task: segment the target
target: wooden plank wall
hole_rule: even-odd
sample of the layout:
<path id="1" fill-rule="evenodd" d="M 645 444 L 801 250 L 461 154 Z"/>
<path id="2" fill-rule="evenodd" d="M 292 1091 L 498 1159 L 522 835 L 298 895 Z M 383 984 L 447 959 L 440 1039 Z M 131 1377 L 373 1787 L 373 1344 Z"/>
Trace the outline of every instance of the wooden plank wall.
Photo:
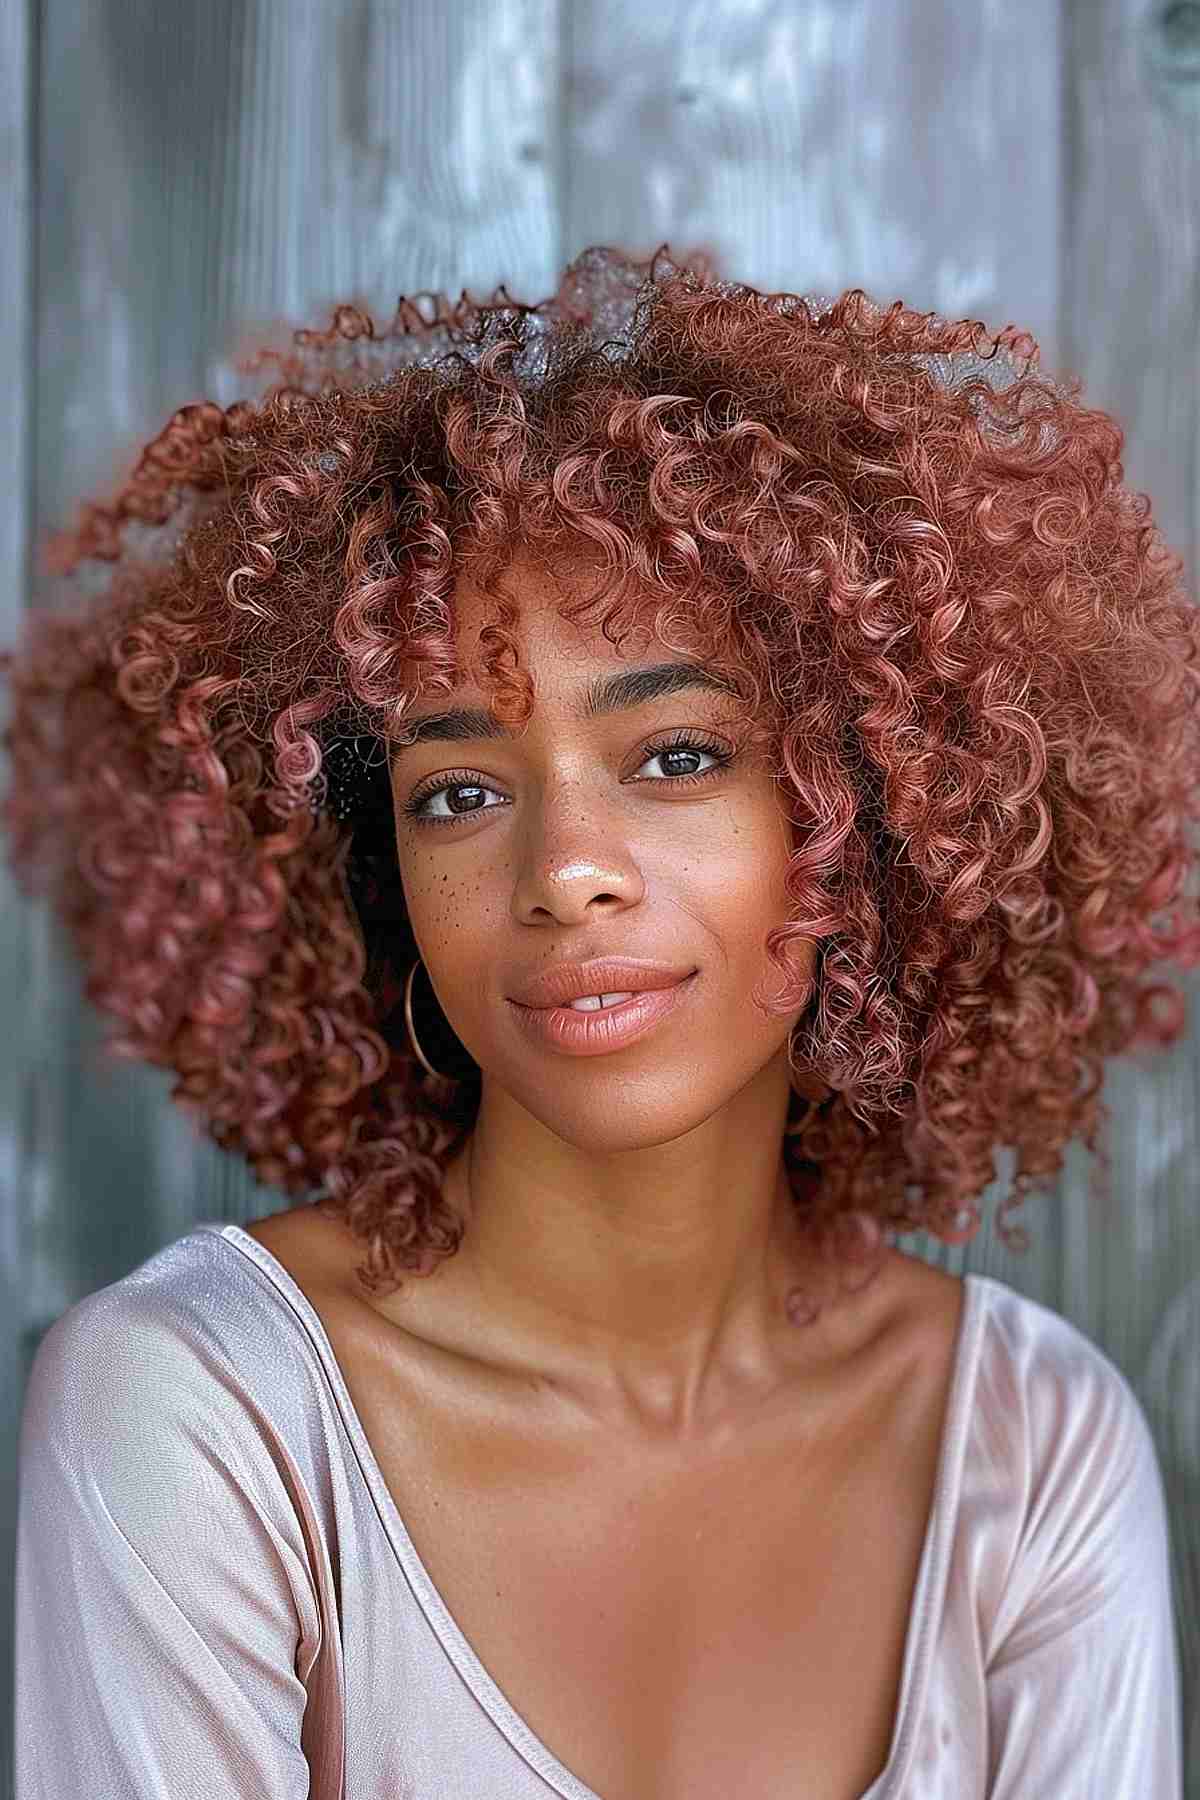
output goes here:
<path id="1" fill-rule="evenodd" d="M 12 1724 L 14 1565 L 17 1482 L 16 1444 L 27 1363 L 22 1353 L 26 1322 L 25 1184 L 33 1152 L 27 1097 L 32 1086 L 32 1047 L 20 1026 L 32 1015 L 34 992 L 30 962 L 30 923 L 0 854 L 0 1016 L 7 1012 L 18 1023 L 1 1034 L 11 1053 L 0 1055 L 0 1534 L 0 1795 L 12 1800 Z M 0 6 L 0 316 L 6 323 L 0 338 L 0 391 L 5 397 L 7 428 L 0 432 L 0 569 L 11 571 L 11 579 L 0 581 L 0 634 L 9 642 L 24 601 L 24 546 L 32 503 L 33 345 L 33 50 L 29 18 L 22 6 Z M 6 691 L 0 683 L 0 725 L 8 722 Z"/>
<path id="2" fill-rule="evenodd" d="M 8 642 L 29 599 L 31 538 L 130 461 L 176 405 L 208 393 L 227 405 L 242 389 L 226 354 L 236 332 L 268 320 L 321 321 L 333 300 L 355 296 L 386 318 L 401 291 L 508 288 L 523 299 L 549 293 L 560 265 L 589 243 L 709 248 L 727 272 L 761 285 L 829 293 L 859 283 L 879 297 L 1031 329 L 1050 373 L 1084 375 L 1090 396 L 1127 423 L 1126 480 L 1154 495 L 1157 518 L 1196 582 L 1200 6 L 1133 0 L 660 0 L 285 0 L 9 0 L 0 10 L 0 356 L 10 428 L 0 440 L 0 632 Z M 0 980 L 13 1023 L 0 1050 L 0 1411 L 7 1429 L 0 1500 L 0 1673 L 10 1694 L 16 1431 L 26 1369 L 42 1330 L 77 1297 L 122 1275 L 201 1218 L 253 1218 L 282 1203 L 211 1146 L 198 1145 L 167 1104 L 160 1073 L 101 1065 L 98 1028 L 53 925 L 18 900 L 3 872 Z M 1196 1170 L 1197 1028 L 1154 1067 L 1111 1070 L 1115 1215 L 1097 1228 L 1082 1148 L 1063 1174 L 1060 1203 L 1025 1208 L 1031 1251 L 1011 1256 L 991 1236 L 992 1190 L 977 1241 L 956 1252 L 918 1236 L 903 1246 L 949 1267 L 991 1272 L 1073 1319 L 1124 1369 L 1147 1407 L 1169 1483 L 1192 1797 L 1200 1796 L 1200 1259 Z M 3 1706 L 0 1775 L 11 1783 L 11 1708 Z"/>

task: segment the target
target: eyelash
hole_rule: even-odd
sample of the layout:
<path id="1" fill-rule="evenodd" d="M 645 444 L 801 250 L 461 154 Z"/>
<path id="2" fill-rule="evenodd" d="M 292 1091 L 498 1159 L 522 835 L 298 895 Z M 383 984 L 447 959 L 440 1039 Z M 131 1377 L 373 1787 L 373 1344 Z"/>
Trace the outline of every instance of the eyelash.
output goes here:
<path id="1" fill-rule="evenodd" d="M 687 750 L 712 756 L 717 759 L 715 768 L 693 774 L 670 776 L 651 784 L 674 786 L 706 781 L 722 773 L 735 759 L 735 755 L 718 744 L 689 731 L 683 730 L 666 739 L 659 740 L 646 747 L 643 762 L 671 752 Z M 453 825 L 480 816 L 483 812 L 501 809 L 481 807 L 456 815 L 435 816 L 421 813 L 422 806 L 436 795 L 457 787 L 478 787 L 492 792 L 469 771 L 459 770 L 439 778 L 434 785 L 416 790 L 402 808 L 403 814 L 419 826 Z"/>

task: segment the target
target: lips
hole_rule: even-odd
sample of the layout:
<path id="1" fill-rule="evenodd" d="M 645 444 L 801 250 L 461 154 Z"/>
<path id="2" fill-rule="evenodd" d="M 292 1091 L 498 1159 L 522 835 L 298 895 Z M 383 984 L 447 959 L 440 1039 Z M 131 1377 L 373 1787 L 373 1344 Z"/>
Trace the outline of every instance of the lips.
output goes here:
<path id="1" fill-rule="evenodd" d="M 509 1000 L 518 1029 L 541 1048 L 573 1058 L 600 1058 L 640 1045 L 685 1007 L 689 995 L 694 991 L 700 975 L 697 970 L 670 986 L 641 990 L 622 1002 L 601 1009 L 575 1010 L 565 1003 L 538 1008 Z"/>
<path id="2" fill-rule="evenodd" d="M 582 962 L 556 965 L 543 970 L 513 990 L 508 997 L 518 1004 L 539 1010 L 568 1004 L 573 999 L 610 993 L 640 993 L 648 990 L 672 988 L 694 972 L 694 965 L 669 963 L 648 959 L 598 958 Z"/>

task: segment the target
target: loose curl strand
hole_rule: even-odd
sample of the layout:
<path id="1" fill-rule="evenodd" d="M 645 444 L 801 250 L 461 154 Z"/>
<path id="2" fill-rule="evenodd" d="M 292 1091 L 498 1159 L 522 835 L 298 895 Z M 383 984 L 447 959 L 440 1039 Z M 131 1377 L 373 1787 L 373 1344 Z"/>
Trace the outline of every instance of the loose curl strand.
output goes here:
<path id="1" fill-rule="evenodd" d="M 453 1255 L 465 1228 L 442 1195 L 443 1172 L 472 1129 L 482 1076 L 444 1021 L 434 1066 L 458 1068 L 457 1083 L 427 1074 L 403 1031 L 402 977 L 417 952 L 403 901 L 387 768 L 412 697 L 453 683 L 454 581 L 468 570 L 496 604 L 482 647 L 496 713 L 519 725 L 533 702 L 499 577 L 519 548 L 551 564 L 568 543 L 585 549 L 599 579 L 569 616 L 597 608 L 612 642 L 647 623 L 666 645 L 685 619 L 690 644 L 737 681 L 794 823 L 788 912 L 764 947 L 788 982 L 774 1010 L 809 1006 L 790 1037 L 793 1091 L 782 1149 L 800 1221 L 823 1258 L 843 1268 L 888 1231 L 927 1231 L 954 1245 L 973 1237 L 999 1146 L 1015 1152 L 1015 1176 L 997 1220 L 1006 1245 L 1027 1247 L 1005 1215 L 1056 1174 L 1075 1135 L 1101 1161 L 1103 1059 L 1176 1041 L 1186 1024 L 1182 993 L 1143 977 L 1156 962 L 1200 960 L 1195 885 L 1197 615 L 1142 496 L 1123 487 L 1119 424 L 1040 372 L 1029 334 L 875 303 L 858 287 L 827 301 L 719 280 L 702 256 L 672 260 L 665 245 L 646 261 L 595 246 L 568 267 L 551 299 L 402 297 L 386 330 L 354 304 L 237 364 L 275 377 L 259 399 L 181 406 L 112 492 L 42 543 L 41 575 L 57 585 L 0 663 L 11 689 L 11 782 L 0 813 L 22 890 L 48 896 L 86 970 L 86 995 L 115 1025 L 105 1053 L 173 1070 L 172 1100 L 262 1182 L 337 1212 L 370 1252 L 359 1278 L 374 1293 Z M 810 941 L 818 945 L 817 983 L 790 959 Z"/>

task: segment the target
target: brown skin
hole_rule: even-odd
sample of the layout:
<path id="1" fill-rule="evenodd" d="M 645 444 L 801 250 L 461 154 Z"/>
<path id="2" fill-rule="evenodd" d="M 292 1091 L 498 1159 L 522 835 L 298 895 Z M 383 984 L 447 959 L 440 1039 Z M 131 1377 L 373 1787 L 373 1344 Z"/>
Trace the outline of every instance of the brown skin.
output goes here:
<path id="1" fill-rule="evenodd" d="M 750 997 L 780 992 L 781 976 L 762 950 L 767 931 L 789 915 L 784 882 L 793 831 L 763 757 L 748 750 L 712 780 L 687 785 L 675 777 L 715 767 L 711 757 L 647 759 L 646 745 L 682 726 L 734 748 L 746 708 L 735 698 L 693 689 L 587 723 L 570 718 L 566 705 L 593 677 L 681 656 L 644 633 L 615 650 L 596 626 L 566 623 L 556 614 L 556 588 L 577 598 L 579 575 L 567 560 L 547 571 L 519 557 L 503 583 L 520 607 L 520 652 L 536 696 L 529 728 L 511 739 L 402 746 L 392 764 L 399 863 L 415 936 L 443 1013 L 483 1071 L 479 1117 L 469 1144 L 447 1171 L 447 1196 L 468 1221 L 461 1249 L 426 1280 L 406 1281 L 393 1315 L 412 1329 L 456 1319 L 473 1356 L 551 1384 L 570 1408 L 605 1428 L 677 1443 L 734 1430 L 750 1408 L 794 1390 L 808 1369 L 816 1386 L 849 1324 L 799 1331 L 785 1313 L 785 1295 L 805 1274 L 780 1147 L 789 1101 L 788 1036 L 804 1009 L 771 1018 Z M 698 967 L 690 1000 L 642 1041 L 600 1057 L 573 1058 L 530 1042 L 513 1017 L 505 996 L 532 973 L 557 962 L 625 952 Z M 461 576 L 454 600 L 461 684 L 453 694 L 423 692 L 405 713 L 406 721 L 455 703 L 484 705 L 478 635 L 493 605 Z M 483 806 L 456 824 L 421 826 L 402 807 L 425 778 L 457 771 L 491 790 L 481 798 L 443 790 L 424 809 L 439 816 Z"/>

